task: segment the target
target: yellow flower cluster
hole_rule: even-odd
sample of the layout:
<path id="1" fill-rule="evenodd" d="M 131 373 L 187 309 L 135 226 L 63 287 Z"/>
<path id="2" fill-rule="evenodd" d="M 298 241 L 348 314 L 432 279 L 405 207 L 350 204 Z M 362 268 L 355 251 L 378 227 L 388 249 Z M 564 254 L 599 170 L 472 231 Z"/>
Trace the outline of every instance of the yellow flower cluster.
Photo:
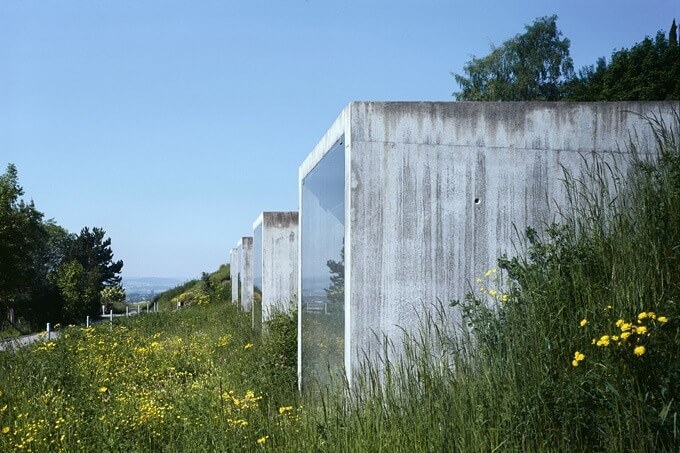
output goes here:
<path id="1" fill-rule="evenodd" d="M 618 330 L 618 334 L 606 334 L 592 340 L 592 344 L 598 347 L 606 348 L 613 344 L 619 347 L 626 346 L 633 335 L 636 341 L 632 346 L 634 355 L 639 357 L 645 354 L 647 350 L 645 346 L 641 344 L 644 338 L 650 335 L 650 327 L 667 323 L 669 319 L 665 316 L 657 316 L 656 312 L 648 311 L 643 311 L 638 314 L 635 321 L 629 322 L 622 318 L 617 320 L 614 324 Z M 585 318 L 578 323 L 582 327 L 587 326 L 588 322 Z"/>
<path id="2" fill-rule="evenodd" d="M 256 440 L 257 444 L 264 444 L 267 440 L 270 437 L 267 435 L 262 437 L 261 437 Z"/>
<path id="3" fill-rule="evenodd" d="M 576 351 L 574 355 L 574 357 L 572 361 L 572 365 L 573 367 L 577 367 L 581 361 L 582 361 L 585 359 L 585 355 L 582 353 L 578 351 Z"/>
<path id="4" fill-rule="evenodd" d="M 479 288 L 480 293 L 489 296 L 497 301 L 503 302 L 507 302 L 509 299 L 509 295 L 498 290 L 493 288 L 489 288 L 486 286 L 482 285 Z M 485 280 L 489 280 L 489 285 L 493 285 L 498 286 L 499 282 L 499 279 L 497 275 L 498 271 L 494 268 L 485 271 L 484 278 L 480 277 L 476 277 L 476 282 L 480 284 L 484 283 Z"/>

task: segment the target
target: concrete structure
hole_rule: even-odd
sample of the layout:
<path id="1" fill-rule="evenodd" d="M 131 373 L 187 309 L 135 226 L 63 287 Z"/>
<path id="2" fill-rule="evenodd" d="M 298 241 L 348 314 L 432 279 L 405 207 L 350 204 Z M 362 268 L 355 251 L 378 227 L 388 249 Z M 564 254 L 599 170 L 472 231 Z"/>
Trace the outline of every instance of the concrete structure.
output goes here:
<path id="1" fill-rule="evenodd" d="M 266 321 L 275 309 L 288 310 L 292 301 L 296 301 L 297 293 L 298 212 L 262 212 L 253 224 L 254 276 L 254 282 L 255 292 L 261 294 L 261 301 L 262 319 Z"/>
<path id="2" fill-rule="evenodd" d="M 497 258 L 504 252 L 512 254 L 514 234 L 530 225 L 538 230 L 556 218 L 548 203 L 564 200 L 563 167 L 577 172 L 585 162 L 599 156 L 622 165 L 630 158 L 625 147 L 633 132 L 643 146 L 654 147 L 651 130 L 638 112 L 668 116 L 680 103 L 475 103 L 471 102 L 411 103 L 354 102 L 347 106 L 301 166 L 299 174 L 300 191 L 299 370 L 301 385 L 323 378 L 326 362 L 337 369 L 344 365 L 350 379 L 363 354 L 379 353 L 378 337 L 384 333 L 398 346 L 402 328 L 416 328 L 418 319 L 415 307 L 463 298 L 476 278 L 495 266 Z"/>
<path id="3" fill-rule="evenodd" d="M 230 257 L 230 269 L 231 291 L 231 298 L 232 302 L 238 302 L 239 298 L 239 266 L 238 257 L 239 251 L 238 247 L 231 249 Z"/>
<path id="4" fill-rule="evenodd" d="M 253 298 L 253 237 L 242 237 L 239 243 L 239 255 L 238 259 L 239 263 L 239 277 L 240 305 L 242 310 L 249 312 L 252 310 Z"/>

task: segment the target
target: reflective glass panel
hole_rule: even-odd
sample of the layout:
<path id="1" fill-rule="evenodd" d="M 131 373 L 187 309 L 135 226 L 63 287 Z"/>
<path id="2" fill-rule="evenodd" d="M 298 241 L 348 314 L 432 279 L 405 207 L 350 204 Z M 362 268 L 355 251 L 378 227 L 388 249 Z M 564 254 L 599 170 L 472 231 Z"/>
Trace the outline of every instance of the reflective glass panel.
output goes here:
<path id="1" fill-rule="evenodd" d="M 302 385 L 306 387 L 327 383 L 329 370 L 332 374 L 342 369 L 344 350 L 344 193 L 345 186 L 344 140 L 340 139 L 302 181 L 301 232 L 301 290 L 302 304 L 301 308 L 302 326 L 301 332 L 302 350 Z"/>

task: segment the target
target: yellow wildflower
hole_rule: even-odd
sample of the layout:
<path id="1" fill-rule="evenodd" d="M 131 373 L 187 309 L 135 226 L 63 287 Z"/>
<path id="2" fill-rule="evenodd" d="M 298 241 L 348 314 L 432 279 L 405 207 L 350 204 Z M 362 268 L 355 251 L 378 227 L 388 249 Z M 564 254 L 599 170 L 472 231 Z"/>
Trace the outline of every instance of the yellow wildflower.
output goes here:
<path id="1" fill-rule="evenodd" d="M 508 294 L 502 294 L 501 299 L 502 302 L 507 302 L 509 297 Z"/>
<path id="2" fill-rule="evenodd" d="M 8 434 L 10 431 L 10 427 L 8 426 L 6 426 L 2 428 L 2 433 L 4 434 Z"/>
<path id="3" fill-rule="evenodd" d="M 489 291 L 489 295 L 493 297 L 494 297 L 498 294 L 496 290 L 494 289 L 492 289 Z"/>
<path id="4" fill-rule="evenodd" d="M 646 318 L 647 317 L 647 313 L 645 312 L 640 312 L 642 313 L 639 313 L 637 318 L 639 319 L 637 320 L 641 320 Z"/>
<path id="5" fill-rule="evenodd" d="M 655 313 L 656 312 L 649 311 L 651 312 L 647 312 L 647 317 L 653 319 L 654 321 L 657 317 Z"/>
<path id="6" fill-rule="evenodd" d="M 658 322 L 662 323 L 666 323 L 668 320 L 668 318 L 664 316 L 659 316 L 657 319 Z"/>
<path id="7" fill-rule="evenodd" d="M 587 319 L 585 318 L 581 320 L 579 324 L 581 328 L 582 327 L 583 327 L 587 325 L 588 323 Z"/>
<path id="8" fill-rule="evenodd" d="M 616 321 L 615 325 L 620 328 L 624 323 L 625 321 L 622 319 L 620 319 Z"/>
<path id="9" fill-rule="evenodd" d="M 108 388 L 104 386 L 101 387 L 97 390 L 101 393 L 107 392 Z"/>
<path id="10" fill-rule="evenodd" d="M 572 366 L 577 367 L 579 363 L 585 359 L 585 355 L 582 353 L 578 351 L 576 351 L 574 355 L 574 359 L 572 361 Z"/>
<path id="11" fill-rule="evenodd" d="M 260 444 L 264 444 L 269 437 L 268 435 L 266 436 L 264 436 L 257 439 L 257 443 Z"/>
<path id="12" fill-rule="evenodd" d="M 632 324 L 631 323 L 627 323 L 623 322 L 625 323 L 621 324 L 620 329 L 623 333 L 624 332 L 631 330 L 632 326 Z"/>
<path id="13" fill-rule="evenodd" d="M 639 326 L 635 328 L 635 332 L 639 335 L 643 335 L 647 333 L 647 327 L 643 326 Z"/>
<path id="14" fill-rule="evenodd" d="M 611 338 L 612 341 L 618 341 L 619 339 L 619 337 L 615 335 L 614 334 Z"/>
<path id="15" fill-rule="evenodd" d="M 289 411 L 292 411 L 292 406 L 283 406 L 279 408 L 279 414 L 283 414 Z"/>
<path id="16" fill-rule="evenodd" d="M 629 337 L 631 333 L 629 332 L 623 332 L 620 337 L 623 340 L 625 340 Z"/>
<path id="17" fill-rule="evenodd" d="M 645 355 L 646 350 L 645 346 L 640 345 L 635 347 L 633 353 L 637 356 L 642 356 L 644 353 Z"/>
<path id="18" fill-rule="evenodd" d="M 596 345 L 601 347 L 605 347 L 609 346 L 610 342 L 610 338 L 608 335 L 604 335 L 597 341 Z"/>

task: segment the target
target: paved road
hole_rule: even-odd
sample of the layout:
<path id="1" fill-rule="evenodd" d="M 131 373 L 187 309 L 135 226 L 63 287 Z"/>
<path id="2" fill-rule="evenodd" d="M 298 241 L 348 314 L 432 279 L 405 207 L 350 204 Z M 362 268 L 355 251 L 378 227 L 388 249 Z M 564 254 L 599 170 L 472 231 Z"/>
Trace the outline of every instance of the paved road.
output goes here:
<path id="1" fill-rule="evenodd" d="M 47 340 L 47 336 L 46 332 L 41 332 L 39 333 L 31 334 L 13 338 L 6 340 L 0 340 L 0 351 L 15 349 L 36 342 L 36 341 Z M 106 315 L 102 315 L 97 319 L 91 322 L 93 323 L 91 324 L 105 322 L 111 319 L 108 314 Z M 60 336 L 60 332 L 56 331 L 51 331 L 50 336 L 51 340 L 58 338 Z M 142 311 L 138 314 L 136 310 L 129 312 L 129 316 L 134 316 L 145 313 Z M 114 318 L 126 317 L 125 313 L 121 314 L 113 314 Z"/>
<path id="2" fill-rule="evenodd" d="M 6 340 L 0 341 L 0 351 L 15 349 L 32 343 L 38 341 L 43 340 L 47 340 L 47 336 L 46 332 L 43 332 L 35 334 L 31 334 Z M 55 339 L 60 336 L 60 332 L 50 332 L 50 339 Z"/>

